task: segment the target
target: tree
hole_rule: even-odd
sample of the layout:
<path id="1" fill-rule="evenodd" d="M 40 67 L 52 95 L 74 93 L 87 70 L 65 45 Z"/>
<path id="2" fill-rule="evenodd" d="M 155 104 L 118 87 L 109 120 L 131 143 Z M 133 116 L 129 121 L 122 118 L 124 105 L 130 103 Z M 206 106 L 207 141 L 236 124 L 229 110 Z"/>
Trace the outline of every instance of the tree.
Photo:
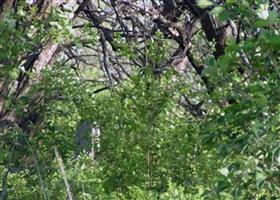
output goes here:
<path id="1" fill-rule="evenodd" d="M 79 199 L 88 195 L 89 199 L 117 198 L 175 198 L 177 191 L 183 198 L 238 199 L 278 198 L 277 191 L 279 187 L 278 174 L 279 161 L 278 121 L 279 43 L 279 4 L 275 1 L 232 0 L 224 1 L 196 0 L 92 1 L 39 1 L 3 1 L 0 5 L 0 103 L 0 134 L 1 140 L 0 167 L 3 176 L 1 198 L 6 199 L 8 194 L 13 198 L 22 199 L 36 198 L 41 199 L 72 197 Z M 90 130 L 94 127 L 101 131 L 97 139 Z M 66 175 L 58 170 L 56 158 L 61 169 L 66 169 Z M 64 177 L 67 190 L 60 184 Z M 24 188 L 21 193 L 16 187 Z M 32 194 L 32 187 L 38 190 Z"/>

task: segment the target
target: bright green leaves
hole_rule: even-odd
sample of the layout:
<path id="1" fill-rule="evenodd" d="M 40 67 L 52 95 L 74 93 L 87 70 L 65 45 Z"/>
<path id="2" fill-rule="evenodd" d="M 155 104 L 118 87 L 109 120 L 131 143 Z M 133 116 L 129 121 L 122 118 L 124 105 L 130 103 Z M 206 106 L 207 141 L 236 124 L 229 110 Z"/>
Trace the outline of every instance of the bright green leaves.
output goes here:
<path id="1" fill-rule="evenodd" d="M 258 17 L 260 18 L 256 20 L 254 24 L 255 24 L 256 27 L 261 27 L 265 28 L 266 27 L 270 27 L 278 23 L 279 23 L 279 13 L 278 15 L 277 11 L 273 10 L 271 11 L 269 11 L 267 15 L 267 12 L 265 15 L 265 19 L 262 17 Z"/>
<path id="2" fill-rule="evenodd" d="M 130 70 L 131 76 L 111 90 L 104 90 L 97 94 L 93 94 L 99 87 L 104 87 L 103 82 L 98 79 L 103 74 L 101 70 L 87 66 L 79 71 L 79 76 L 66 65 L 57 62 L 53 64 L 51 70 L 42 71 L 42 80 L 29 90 L 27 94 L 19 97 L 13 107 L 17 116 L 27 115 L 26 109 L 34 94 L 43 94 L 44 100 L 41 106 L 35 105 L 31 107 L 43 116 L 42 126 L 34 127 L 31 121 L 29 125 L 36 132 L 32 141 L 40 167 L 44 165 L 43 176 L 47 184 L 50 198 L 65 198 L 65 191 L 53 159 L 52 145 L 57 145 L 64 160 L 71 186 L 77 198 L 100 199 L 157 199 L 243 199 L 258 199 L 270 193 L 278 198 L 280 155 L 280 138 L 278 134 L 280 129 L 279 52 L 280 48 L 279 29 L 279 17 L 277 13 L 268 9 L 266 4 L 250 1 L 227 0 L 223 5 L 216 5 L 216 1 L 200 0 L 197 4 L 223 23 L 230 19 L 236 25 L 239 32 L 239 38 L 227 37 L 225 55 L 217 59 L 212 54 L 215 43 L 209 44 L 202 39 L 206 38 L 201 31 L 192 40 L 193 46 L 191 50 L 198 65 L 204 66 L 203 77 L 205 82 L 211 84 L 213 90 L 206 92 L 205 84 L 190 66 L 186 76 L 180 76 L 167 70 L 155 75 L 156 70 L 165 65 L 169 54 L 168 42 L 163 33 L 158 31 L 152 36 L 148 36 L 141 41 L 125 38 L 121 32 L 115 35 L 112 47 L 118 49 L 115 57 L 123 56 L 124 60 L 136 60 L 145 66 L 139 67 L 140 71 Z M 74 30 L 68 14 L 53 9 L 53 15 L 43 21 L 36 19 L 36 10 L 19 9 L 16 15 L 10 14 L 0 23 L 0 61 L 5 64 L 0 74 L 10 80 L 15 80 L 19 76 L 20 57 L 27 55 L 39 44 L 50 39 L 58 43 L 69 42 L 75 46 L 75 50 L 84 48 L 84 42 L 93 43 L 98 39 L 98 35 L 90 22 L 84 23 L 78 32 Z M 92 160 L 89 156 L 76 153 L 77 133 L 80 122 L 86 122 L 99 128 L 101 133 L 99 140 L 101 152 L 96 152 L 96 160 Z M 15 193 L 24 198 L 32 197 L 32 189 L 38 191 L 38 176 L 27 176 L 31 173 L 24 172 L 25 176 L 9 177 L 12 185 L 24 187 L 24 195 L 19 188 Z M 177 104 L 183 93 L 196 103 L 202 102 L 203 116 L 195 118 Z M 11 133 L 4 138 L 7 143 L 21 142 L 23 134 L 10 129 Z M 13 154 L 16 165 L 24 153 L 30 154 L 29 150 L 19 147 Z M 3 145 L 1 139 L 1 147 L 4 152 L 1 156 L 1 160 L 8 160 L 8 150 L 14 146 Z M 203 58 L 206 54 L 207 58 L 205 64 Z M 124 67 L 133 67 L 126 63 Z M 15 27 L 15 20 L 20 24 Z"/>
<path id="3" fill-rule="evenodd" d="M 225 168 L 221 168 L 219 171 L 223 176 L 227 177 L 229 175 L 229 171 L 227 167 L 223 167 Z"/>
<path id="4" fill-rule="evenodd" d="M 155 37 L 148 40 L 146 45 L 147 45 L 148 48 L 147 49 L 146 55 L 148 58 L 151 66 L 156 67 L 156 65 L 164 64 L 163 63 L 164 59 L 165 61 L 167 50 L 167 42 L 164 38 L 162 33 L 158 31 L 157 33 L 156 31 Z"/>
<path id="5" fill-rule="evenodd" d="M 167 177 L 174 176 L 178 173 L 182 173 L 187 174 L 187 169 L 184 164 L 183 152 L 187 153 L 186 149 L 191 149 L 191 145 L 187 147 L 183 145 L 188 143 L 184 127 L 186 126 L 183 115 L 176 113 L 176 103 L 172 96 L 174 88 L 170 80 L 163 76 L 160 82 L 152 73 L 147 70 L 144 74 L 139 74 L 124 83 L 122 87 L 117 89 L 109 95 L 98 97 L 95 104 L 95 110 L 92 116 L 93 120 L 99 124 L 102 131 L 102 138 L 101 142 L 102 152 L 102 163 L 106 169 L 104 175 L 107 177 L 103 187 L 110 191 L 115 191 L 119 188 L 126 190 L 135 185 L 142 189 L 147 187 L 148 184 L 152 184 L 151 187 L 158 188 L 165 187 Z M 153 173 L 152 177 L 146 172 L 149 170 Z M 113 166 L 106 163 L 114 162 Z M 153 160 L 149 165 L 149 159 Z M 172 164 L 168 161 L 172 159 Z M 180 145 L 179 141 L 183 142 Z"/>
<path id="6" fill-rule="evenodd" d="M 74 37 L 75 33 L 73 27 L 72 29 L 71 19 L 67 14 L 67 13 L 60 11 L 62 10 L 57 9 L 53 9 L 52 12 L 51 16 L 50 14 L 49 25 L 50 25 L 49 32 L 50 36 L 54 39 L 55 42 L 60 43 L 58 44 L 65 43 L 71 41 Z"/>
<path id="7" fill-rule="evenodd" d="M 135 48 L 137 44 L 134 42 L 130 41 L 129 44 L 123 37 L 122 38 L 120 33 L 116 33 L 114 39 L 114 45 L 119 49 L 119 53 L 123 56 L 127 57 L 128 59 L 132 60 L 136 58 L 137 58 L 137 53 L 135 49 L 137 48 Z"/>
<path id="8" fill-rule="evenodd" d="M 214 3 L 210 0 L 198 0 L 197 2 L 198 6 L 202 8 L 206 8 L 214 5 Z"/>
<path id="9" fill-rule="evenodd" d="M 213 10 L 212 9 L 210 13 L 215 16 L 218 16 L 219 15 L 225 10 L 224 7 L 220 6 L 215 7 Z"/>
<path id="10" fill-rule="evenodd" d="M 45 24 L 40 21 L 35 14 L 33 9 L 26 9 L 19 5 L 16 12 L 9 11 L 5 12 L 0 22 L 0 33 L 1 37 L 0 42 L 0 62 L 2 66 L 0 74 L 1 77 L 6 77 L 11 80 L 16 80 L 20 72 L 20 69 L 26 60 L 26 59 L 31 52 L 33 53 L 35 46 L 36 50 L 46 35 Z"/>
<path id="11" fill-rule="evenodd" d="M 272 10 L 268 10 L 267 5 L 258 4 L 258 9 L 253 9 L 248 1 L 238 1 L 238 8 L 233 8 L 236 1 L 227 2 L 223 9 L 217 8 L 212 10 L 212 15 L 221 16 L 226 11 L 230 18 L 234 20 L 242 16 L 242 24 L 248 28 L 252 33 L 249 38 L 239 42 L 232 38 L 227 41 L 226 54 L 217 60 L 210 55 L 206 60 L 204 74 L 213 85 L 214 91 L 210 96 L 213 108 L 209 114 L 211 117 L 206 118 L 202 123 L 201 135 L 203 136 L 205 147 L 211 149 L 217 147 L 216 158 L 222 158 L 223 162 L 216 171 L 220 174 L 215 181 L 217 190 L 219 195 L 229 194 L 230 197 L 245 199 L 256 197 L 263 197 L 269 198 L 273 196 L 279 198 L 275 188 L 280 184 L 275 180 L 277 176 L 275 170 L 278 166 L 278 150 L 279 138 L 276 133 L 280 126 L 278 106 L 280 100 L 278 96 L 279 90 L 279 52 L 280 52 L 278 27 L 279 29 L 279 15 Z"/>
<path id="12" fill-rule="evenodd" d="M 261 172 L 257 172 L 256 175 L 256 186 L 259 191 L 262 187 L 266 178 L 264 174 L 262 173 L 264 172 L 259 171 Z"/>
<path id="13" fill-rule="evenodd" d="M 8 73 L 7 73 L 9 78 L 13 79 L 11 80 L 16 80 L 18 78 L 19 72 L 15 69 L 11 69 L 13 70 L 8 71 Z"/>

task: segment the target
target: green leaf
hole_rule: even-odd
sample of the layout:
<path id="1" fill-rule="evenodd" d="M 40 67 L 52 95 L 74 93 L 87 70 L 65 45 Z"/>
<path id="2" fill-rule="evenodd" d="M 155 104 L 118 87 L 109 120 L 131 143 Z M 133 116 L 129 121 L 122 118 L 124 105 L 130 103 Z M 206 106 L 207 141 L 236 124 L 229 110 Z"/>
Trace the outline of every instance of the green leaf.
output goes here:
<path id="1" fill-rule="evenodd" d="M 8 72 L 8 76 L 13 80 L 16 80 L 19 74 L 20 73 L 16 70 L 14 69 Z"/>
<path id="2" fill-rule="evenodd" d="M 262 187 L 264 183 L 265 179 L 266 178 L 264 174 L 260 172 L 257 172 L 256 175 L 256 185 L 258 190 L 260 190 Z"/>
<path id="3" fill-rule="evenodd" d="M 217 16 L 224 11 L 224 8 L 222 6 L 218 6 L 214 8 L 210 13 L 215 16 Z"/>
<path id="4" fill-rule="evenodd" d="M 229 173 L 229 171 L 227 167 L 223 167 L 225 168 L 221 168 L 219 171 L 221 174 L 227 177 Z"/>
<path id="5" fill-rule="evenodd" d="M 210 6 L 213 6 L 215 4 L 211 1 L 207 0 L 198 0 L 197 5 L 198 3 L 198 6 L 202 8 L 206 8 Z"/>
<path id="6" fill-rule="evenodd" d="M 259 19 L 258 21 L 257 19 L 255 23 L 256 27 L 266 27 L 268 25 L 267 21 L 263 19 Z"/>
<path id="7" fill-rule="evenodd" d="M 235 0 L 227 0 L 226 3 L 227 5 L 231 5 L 236 2 L 235 1 Z"/>

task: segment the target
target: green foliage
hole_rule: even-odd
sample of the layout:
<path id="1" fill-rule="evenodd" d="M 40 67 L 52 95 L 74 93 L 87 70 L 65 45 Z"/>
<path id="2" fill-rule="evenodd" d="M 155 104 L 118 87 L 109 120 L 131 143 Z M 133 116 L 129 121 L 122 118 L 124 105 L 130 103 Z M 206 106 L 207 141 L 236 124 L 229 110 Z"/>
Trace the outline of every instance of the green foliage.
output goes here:
<path id="1" fill-rule="evenodd" d="M 146 38 L 144 55 L 147 60 L 147 65 L 117 86 L 96 94 L 96 90 L 104 85 L 99 82 L 86 81 L 85 76 L 95 77 L 98 73 L 96 69 L 80 71 L 81 77 L 67 65 L 62 65 L 62 60 L 53 64 L 51 69 L 44 70 L 40 81 L 23 95 L 15 99 L 9 96 L 8 108 L 14 109 L 16 116 L 26 116 L 30 110 L 38 114 L 41 123 L 33 124 L 31 120 L 26 125 L 33 136 L 27 135 L 19 126 L 12 126 L 0 135 L 0 174 L 4 174 L 9 168 L 8 189 L 10 199 L 64 199 L 67 195 L 65 188 L 64 176 L 60 171 L 52 147 L 57 146 L 63 160 L 67 180 L 76 199 L 188 199 L 192 200 L 215 199 L 279 199 L 280 140 L 279 136 L 280 124 L 280 89 L 279 79 L 280 53 L 279 17 L 277 13 L 268 9 L 264 1 L 229 0 L 224 5 L 213 8 L 210 13 L 222 21 L 242 19 L 242 25 L 250 37 L 245 40 L 236 41 L 232 38 L 228 39 L 224 55 L 217 59 L 210 55 L 198 61 L 206 67 L 202 74 L 211 84 L 213 91 L 207 93 L 200 83 L 196 91 L 170 69 L 165 71 L 159 76 L 155 74 L 155 70 L 163 65 L 167 57 L 168 43 L 161 32 L 157 32 L 154 37 Z M 22 71 L 16 67 L 22 64 L 18 57 L 26 55 L 34 49 L 39 42 L 51 38 L 58 43 L 73 42 L 77 49 L 82 47 L 81 38 L 76 38 L 71 24 L 64 13 L 56 11 L 43 23 L 35 17 L 36 11 L 19 8 L 17 13 L 7 13 L 0 23 L 0 61 L 7 59 L 10 63 L 0 72 L 0 76 L 13 82 Z M 99 146 L 95 149 L 94 156 L 88 152 L 77 152 L 77 131 L 81 122 L 86 122 L 100 130 Z M 182 95 L 188 93 L 194 102 L 203 101 L 203 116 L 195 118 L 177 104 Z M 137 59 L 136 42 L 129 43 L 116 33 L 113 44 L 118 47 L 118 53 L 130 60 Z M 84 37 L 93 42 L 97 40 L 96 32 L 86 23 L 84 29 Z M 212 1 L 200 0 L 198 5 L 205 9 L 215 5 Z M 36 95 L 44 95 L 43 104 L 31 103 Z M 194 40 L 203 38 L 202 34 Z M 23 23 L 27 19 L 31 20 L 27 23 Z M 31 29 L 38 34 L 33 35 Z M 32 76 L 32 69 L 28 75 Z M 196 59 L 201 56 L 197 53 Z"/>

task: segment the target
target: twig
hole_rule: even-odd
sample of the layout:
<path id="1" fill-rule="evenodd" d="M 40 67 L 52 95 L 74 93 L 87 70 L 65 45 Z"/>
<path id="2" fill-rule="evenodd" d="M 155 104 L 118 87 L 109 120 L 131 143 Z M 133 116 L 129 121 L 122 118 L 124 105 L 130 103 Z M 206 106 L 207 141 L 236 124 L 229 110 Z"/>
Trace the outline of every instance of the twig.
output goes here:
<path id="1" fill-rule="evenodd" d="M 66 190 L 69 200 L 74 200 L 73 195 L 72 196 L 70 185 L 68 181 L 66 176 L 65 167 L 64 165 L 61 157 L 56 146 L 54 148 L 55 155 L 58 162 L 59 168 L 60 168 L 60 172 L 63 178 L 65 184 Z"/>

